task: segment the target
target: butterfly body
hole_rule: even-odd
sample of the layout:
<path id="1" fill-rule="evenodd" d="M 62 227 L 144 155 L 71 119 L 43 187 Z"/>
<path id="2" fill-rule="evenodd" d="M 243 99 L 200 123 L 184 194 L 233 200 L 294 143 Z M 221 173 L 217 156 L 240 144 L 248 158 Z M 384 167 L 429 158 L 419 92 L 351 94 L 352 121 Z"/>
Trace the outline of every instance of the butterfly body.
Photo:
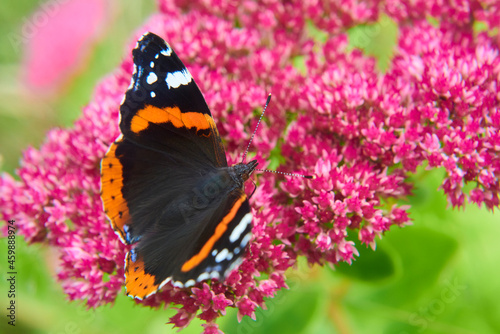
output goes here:
<path id="1" fill-rule="evenodd" d="M 207 279 L 223 280 L 240 262 L 251 236 L 251 216 L 249 203 L 244 191 L 244 184 L 256 167 L 256 161 L 228 166 L 223 145 L 209 109 L 201 93 L 190 74 L 172 49 L 160 37 L 148 32 L 138 42 L 133 52 L 134 72 L 130 85 L 120 108 L 120 135 L 110 147 L 101 163 L 101 195 L 105 211 L 115 231 L 124 243 L 133 246 L 125 260 L 125 273 L 127 294 L 142 299 L 156 292 L 169 281 L 176 287 L 188 287 Z"/>

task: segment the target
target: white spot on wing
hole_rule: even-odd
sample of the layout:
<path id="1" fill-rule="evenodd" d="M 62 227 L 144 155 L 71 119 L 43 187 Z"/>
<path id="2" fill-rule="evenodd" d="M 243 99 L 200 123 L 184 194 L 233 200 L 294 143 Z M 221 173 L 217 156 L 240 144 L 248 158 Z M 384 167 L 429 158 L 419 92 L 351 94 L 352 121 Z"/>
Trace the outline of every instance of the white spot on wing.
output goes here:
<path id="1" fill-rule="evenodd" d="M 191 279 L 187 281 L 184 285 L 184 287 L 187 287 L 185 288 L 189 287 L 194 286 L 195 282 L 195 280 Z"/>
<path id="2" fill-rule="evenodd" d="M 168 44 L 166 44 L 166 49 L 163 49 L 161 52 L 162 55 L 167 56 L 171 56 L 172 52 L 172 50 Z"/>
<path id="3" fill-rule="evenodd" d="M 215 260 L 218 264 L 219 263 L 226 259 L 229 252 L 227 248 L 225 248 L 221 250 L 215 258 Z"/>
<path id="4" fill-rule="evenodd" d="M 150 63 L 150 67 L 153 68 L 154 68 L 155 63 L 152 61 Z"/>
<path id="5" fill-rule="evenodd" d="M 200 274 L 198 278 L 197 279 L 198 282 L 200 282 L 210 278 L 210 274 L 206 272 L 205 272 L 201 274 Z"/>
<path id="6" fill-rule="evenodd" d="M 192 81 L 192 77 L 188 70 L 187 69 L 183 69 L 182 71 L 171 72 L 167 74 L 166 78 L 166 82 L 169 89 L 172 88 L 177 88 L 181 85 L 186 85 L 190 82 Z"/>
<path id="7" fill-rule="evenodd" d="M 234 228 L 229 238 L 230 242 L 233 243 L 238 240 L 252 219 L 252 217 L 251 213 L 247 213 L 241 220 L 238 225 Z"/>
<path id="8" fill-rule="evenodd" d="M 240 244 L 240 247 L 244 248 L 248 243 L 252 236 L 252 235 L 250 232 L 246 234 L 242 240 Z"/>
<path id="9" fill-rule="evenodd" d="M 158 77 L 157 76 L 154 72 L 150 72 L 146 80 L 149 85 L 150 85 L 157 81 Z"/>
<path id="10" fill-rule="evenodd" d="M 156 95 L 154 91 L 151 91 L 150 94 L 150 95 L 153 99 Z"/>

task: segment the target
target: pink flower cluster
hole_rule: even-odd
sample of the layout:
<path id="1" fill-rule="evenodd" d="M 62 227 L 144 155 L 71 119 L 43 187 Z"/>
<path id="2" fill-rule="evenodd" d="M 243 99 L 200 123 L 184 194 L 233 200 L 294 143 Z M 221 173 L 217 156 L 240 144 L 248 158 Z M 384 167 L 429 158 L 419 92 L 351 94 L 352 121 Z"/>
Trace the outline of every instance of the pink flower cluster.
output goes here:
<path id="1" fill-rule="evenodd" d="M 132 38 L 128 53 L 142 32 L 151 30 L 169 41 L 194 76 L 212 110 L 231 162 L 238 162 L 257 120 L 253 112 L 261 108 L 269 91 L 273 98 L 253 145 L 261 166 L 266 164 L 280 139 L 284 170 L 315 174 L 317 179 L 283 178 L 269 173 L 256 176 L 258 187 L 251 201 L 254 213 L 253 239 L 243 264 L 223 282 L 201 283 L 192 288 L 177 289 L 167 284 L 162 291 L 138 303 L 151 306 L 174 303 L 179 309 L 169 322 L 182 329 L 196 316 L 206 321 L 205 333 L 220 333 L 215 321 L 229 307 L 238 307 L 238 315 L 254 318 L 256 307 L 265 307 L 264 298 L 272 297 L 286 285 L 285 271 L 295 265 L 298 256 L 305 256 L 309 263 L 333 265 L 342 261 L 351 263 L 358 253 L 353 235 L 363 244 L 375 247 L 375 239 L 395 225 L 402 226 L 410 223 L 408 206 L 391 203 L 410 195 L 413 185 L 407 179 L 419 165 L 446 171 L 442 187 L 451 204 L 460 207 L 467 201 L 493 209 L 499 206 L 500 150 L 500 63 L 498 34 L 473 31 L 473 20 L 479 19 L 493 30 L 498 20 L 498 5 L 484 1 L 416 1 L 411 6 L 399 1 L 235 1 L 159 1 L 160 11 Z M 59 250 L 61 263 L 58 277 L 70 299 L 83 299 L 93 307 L 113 301 L 122 288 L 124 248 L 105 220 L 99 195 L 99 161 L 118 133 L 118 107 L 131 77 L 132 63 L 130 56 L 118 70 L 97 86 L 94 97 L 72 129 L 51 131 L 40 150 L 28 149 L 18 171 L 19 181 L 6 174 L 0 178 L 0 208 L 4 218 L 16 217 L 20 232 L 29 242 L 44 242 Z M 399 42 L 387 74 L 377 71 L 374 59 L 364 56 L 360 50 L 348 51 L 346 29 L 360 23 L 373 23 L 383 12 L 401 24 Z M 306 25 L 307 20 L 330 35 L 325 44 L 314 42 Z M 293 60 L 301 55 L 305 61 L 306 76 L 292 66 Z M 450 17 L 446 24 L 430 25 L 425 16 Z"/>

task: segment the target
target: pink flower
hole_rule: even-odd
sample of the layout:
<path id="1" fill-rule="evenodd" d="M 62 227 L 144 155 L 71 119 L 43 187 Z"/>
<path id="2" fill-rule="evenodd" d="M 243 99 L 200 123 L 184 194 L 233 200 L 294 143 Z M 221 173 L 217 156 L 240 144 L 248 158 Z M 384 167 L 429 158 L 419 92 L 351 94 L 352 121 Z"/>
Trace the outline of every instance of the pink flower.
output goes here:
<path id="1" fill-rule="evenodd" d="M 201 325 L 204 327 L 204 334 L 223 334 L 223 332 L 219 329 L 217 324 L 213 323 L 209 323 Z"/>
<path id="2" fill-rule="evenodd" d="M 62 87 L 66 83 L 70 76 L 75 74 L 78 69 L 89 56 L 90 47 L 100 35 L 110 12 L 106 2 L 99 0 L 84 1 L 80 0 L 63 1 L 50 1 L 43 3 L 37 11 L 24 22 L 20 36 L 12 35 L 14 45 L 18 46 L 17 43 L 26 43 L 24 65 L 24 76 L 27 84 L 37 91 L 47 93 Z"/>
<path id="3" fill-rule="evenodd" d="M 238 301 L 236 306 L 237 306 L 239 310 L 238 313 L 238 321 L 242 320 L 243 316 L 248 316 L 252 319 L 254 320 L 256 319 L 255 315 L 255 311 L 257 304 L 253 301 L 246 297 L 245 296 L 242 300 Z"/>
<path id="4" fill-rule="evenodd" d="M 268 92 L 272 92 L 273 98 L 252 148 L 262 165 L 266 164 L 275 146 L 279 142 L 284 170 L 315 174 L 316 179 L 284 178 L 269 173 L 256 176 L 257 188 L 251 202 L 253 209 L 253 236 L 243 263 L 223 282 L 201 283 L 191 288 L 178 289 L 168 284 L 158 293 L 138 303 L 152 307 L 173 303 L 178 308 L 170 323 L 181 329 L 196 317 L 205 320 L 204 333 L 220 333 L 214 321 L 225 313 L 227 307 L 237 307 L 239 321 L 246 315 L 255 320 L 257 307 L 265 307 L 265 297 L 272 298 L 281 288 L 287 288 L 285 272 L 302 256 L 311 264 L 351 263 L 359 255 L 358 247 L 375 247 L 376 241 L 394 225 L 403 226 L 410 224 L 410 207 L 403 205 L 385 206 L 410 195 L 413 185 L 408 177 L 420 166 L 447 170 L 441 186 L 452 206 L 462 207 L 467 201 L 493 209 L 499 206 L 500 178 L 500 82 L 499 37 L 472 31 L 471 17 L 480 17 L 492 28 L 497 16 L 494 4 L 461 1 L 455 6 L 421 0 L 409 5 L 405 2 L 351 1 L 334 3 L 269 0 L 264 3 L 247 1 L 159 1 L 160 13 L 152 17 L 132 39 L 122 66 L 98 85 L 93 98 L 73 128 L 51 131 L 40 149 L 26 149 L 17 180 L 6 174 L 0 178 L 0 210 L 4 218 L 16 217 L 20 233 L 30 242 L 43 242 L 58 250 L 61 268 L 57 276 L 70 299 L 82 299 L 93 307 L 114 301 L 123 284 L 123 260 L 126 250 L 105 220 L 99 195 L 99 162 L 109 145 L 118 135 L 118 107 L 133 72 L 130 51 L 140 33 L 150 30 L 167 39 L 188 67 L 206 97 L 226 146 L 229 162 L 238 162 L 257 121 L 253 113 L 262 107 Z M 360 50 L 347 51 L 346 29 L 356 24 L 374 22 L 382 12 L 400 23 L 399 42 L 387 73 L 378 72 L 374 59 L 364 56 Z M 325 31 L 331 36 L 325 43 L 314 42 L 307 32 L 306 20 Z M 304 59 L 307 76 L 291 66 L 296 56 Z M 437 26 L 430 25 L 424 18 L 429 15 L 450 20 Z"/>

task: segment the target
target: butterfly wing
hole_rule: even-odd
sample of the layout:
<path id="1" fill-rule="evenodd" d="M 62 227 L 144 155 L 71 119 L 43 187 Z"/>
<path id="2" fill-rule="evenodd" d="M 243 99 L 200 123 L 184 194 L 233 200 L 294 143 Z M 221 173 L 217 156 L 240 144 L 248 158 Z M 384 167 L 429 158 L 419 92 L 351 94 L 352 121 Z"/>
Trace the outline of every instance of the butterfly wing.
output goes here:
<path id="1" fill-rule="evenodd" d="M 120 128 L 125 138 L 140 145 L 166 152 L 175 157 L 180 157 L 188 151 L 192 151 L 195 158 L 203 163 L 208 162 L 214 166 L 227 166 L 225 152 L 213 118 L 203 96 L 191 75 L 171 47 L 160 37 L 150 32 L 141 37 L 132 53 L 134 62 L 134 72 L 130 86 L 126 93 L 125 98 L 120 108 L 121 119 Z"/>

